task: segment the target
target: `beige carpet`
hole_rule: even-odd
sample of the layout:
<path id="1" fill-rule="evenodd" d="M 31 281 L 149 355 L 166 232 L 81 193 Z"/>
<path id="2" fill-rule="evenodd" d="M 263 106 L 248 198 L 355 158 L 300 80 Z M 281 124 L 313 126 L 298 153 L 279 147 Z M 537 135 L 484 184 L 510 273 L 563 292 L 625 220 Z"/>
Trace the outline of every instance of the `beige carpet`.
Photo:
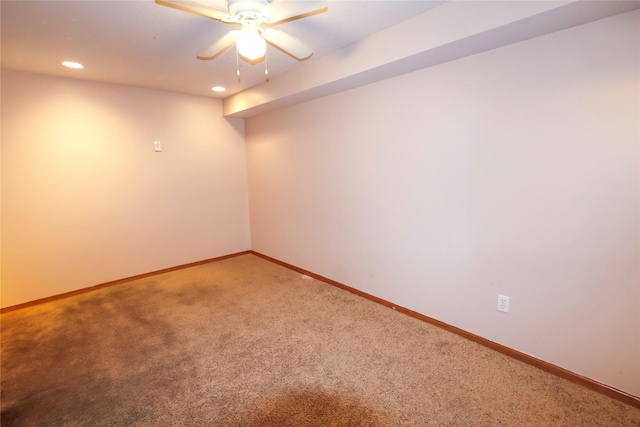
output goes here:
<path id="1" fill-rule="evenodd" d="M 250 254 L 148 278 L 2 315 L 2 426 L 495 426 L 640 426 L 640 410 L 556 377 L 437 328 L 318 281 L 304 280 L 299 274 Z"/>

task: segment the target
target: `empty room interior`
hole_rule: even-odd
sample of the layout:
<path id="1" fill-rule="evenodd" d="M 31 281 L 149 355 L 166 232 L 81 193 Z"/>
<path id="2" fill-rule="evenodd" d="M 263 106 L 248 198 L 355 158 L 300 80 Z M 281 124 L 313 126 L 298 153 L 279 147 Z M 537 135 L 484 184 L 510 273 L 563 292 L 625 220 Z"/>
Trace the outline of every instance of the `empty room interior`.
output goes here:
<path id="1" fill-rule="evenodd" d="M 421 327 L 456 336 L 456 346 L 494 354 L 572 384 L 617 407 L 606 425 L 640 425 L 640 1 L 449 1 L 201 2 L 151 1 L 2 1 L 1 190 L 2 415 L 6 425 L 35 425 L 36 415 L 67 425 L 289 425 L 264 410 L 250 422 L 238 419 L 268 394 L 266 379 L 258 379 L 250 397 L 241 398 L 207 382 L 198 395 L 216 410 L 192 402 L 161 416 L 159 399 L 134 405 L 113 395 L 138 355 L 119 374 L 102 367 L 85 375 L 80 393 L 104 424 L 93 421 L 60 397 L 72 389 L 46 377 L 81 375 L 83 359 L 67 344 L 57 360 L 75 357 L 65 369 L 51 359 L 32 384 L 25 379 L 40 356 L 26 356 L 50 335 L 57 340 L 85 324 L 92 311 L 102 330 L 121 327 L 111 317 L 136 315 L 140 328 L 162 316 L 127 299 L 136 288 L 150 292 L 138 301 L 161 308 L 174 336 L 182 337 L 181 322 L 210 308 L 202 335 L 247 338 L 266 307 L 281 307 L 258 328 L 287 321 L 288 311 L 324 297 L 325 309 L 308 308 L 304 322 L 292 311 L 283 347 L 324 333 L 320 325 L 347 314 L 355 320 L 334 327 L 348 335 L 385 316 L 413 332 L 393 332 L 395 343 L 377 350 L 384 361 L 388 347 L 421 346 Z M 438 391 L 425 392 L 412 409 L 386 406 L 385 396 L 366 372 L 377 365 L 373 356 L 366 369 L 346 363 L 391 339 L 382 332 L 342 358 L 341 347 L 316 343 L 315 352 L 334 351 L 303 370 L 291 360 L 273 382 L 280 391 L 314 390 L 291 407 L 318 406 L 318 394 L 352 397 L 292 423 L 306 426 L 330 412 L 346 422 L 324 421 L 325 425 L 545 425 L 530 407 L 511 420 L 492 410 L 434 403 Z M 242 7 L 259 10 L 259 34 L 267 41 L 266 54 L 253 61 L 240 55 L 240 40 L 253 18 Z M 214 312 L 235 316 L 233 308 L 248 315 L 228 332 L 217 331 Z M 397 368 L 397 382 L 409 376 L 416 391 L 424 371 Z M 216 371 L 200 359 L 190 366 L 196 379 Z M 195 4 L 229 13 L 225 19 L 194 13 Z M 88 386 L 98 376 L 111 400 Z M 266 17 L 269 6 L 286 17 L 272 24 Z M 569 417 L 555 425 L 597 425 Z M 360 380 L 340 376 L 351 369 L 363 369 Z M 491 396 L 480 380 L 471 394 Z M 62 61 L 82 62 L 84 68 L 63 68 Z M 188 378 L 190 364 L 172 362 Z M 248 371 L 260 373 L 254 351 Z M 267 280 L 270 291 L 250 292 Z M 57 393 L 61 403 L 38 400 Z M 128 402 L 145 400 L 131 391 Z M 321 369 L 321 381 L 306 377 Z M 379 368 L 396 372 L 392 361 Z M 207 53 L 197 51 L 219 39 Z M 263 354 L 259 363 L 276 363 Z M 121 364 L 115 351 L 108 361 Z M 465 359 L 464 349 L 450 356 Z M 297 297 L 304 288 L 315 294 Z"/>

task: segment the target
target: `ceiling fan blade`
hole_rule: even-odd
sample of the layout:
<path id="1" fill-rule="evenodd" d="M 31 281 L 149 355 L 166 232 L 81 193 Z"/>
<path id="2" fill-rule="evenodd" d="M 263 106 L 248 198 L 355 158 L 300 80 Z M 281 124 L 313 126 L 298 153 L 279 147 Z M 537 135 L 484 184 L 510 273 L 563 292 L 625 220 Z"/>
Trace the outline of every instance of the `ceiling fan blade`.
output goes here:
<path id="1" fill-rule="evenodd" d="M 232 45 L 236 40 L 240 32 L 239 30 L 232 30 L 224 36 L 215 42 L 210 46 L 202 51 L 198 54 L 197 58 L 201 60 L 211 60 L 217 57 Z"/>
<path id="2" fill-rule="evenodd" d="M 328 8 L 323 2 L 291 1 L 283 1 L 281 2 L 274 2 L 265 7 L 262 12 L 269 19 L 264 25 L 272 26 L 326 12 Z"/>
<path id="3" fill-rule="evenodd" d="M 210 18 L 217 20 L 224 21 L 229 20 L 231 16 L 228 11 L 221 10 L 200 2 L 192 0 L 155 0 L 156 3 L 160 5 L 169 7 L 183 11 Z"/>
<path id="4" fill-rule="evenodd" d="M 262 31 L 262 35 L 265 40 L 277 48 L 299 60 L 304 60 L 308 58 L 313 54 L 312 50 L 297 39 L 289 34 L 272 28 L 269 28 Z"/>

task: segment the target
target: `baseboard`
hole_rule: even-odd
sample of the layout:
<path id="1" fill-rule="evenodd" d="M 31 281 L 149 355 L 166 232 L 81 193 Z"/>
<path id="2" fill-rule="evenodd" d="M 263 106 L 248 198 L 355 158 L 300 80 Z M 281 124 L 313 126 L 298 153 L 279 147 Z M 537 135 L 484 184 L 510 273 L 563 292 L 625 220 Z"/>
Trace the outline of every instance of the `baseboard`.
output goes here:
<path id="1" fill-rule="evenodd" d="M 583 386 L 617 400 L 635 407 L 640 408 L 640 398 L 616 389 L 532 356 L 518 351 L 456 327 L 385 300 L 306 270 L 251 250 L 250 253 L 261 258 L 334 286 L 417 319 L 431 324 L 456 334 L 479 344 L 550 373 Z"/>
<path id="2" fill-rule="evenodd" d="M 156 275 L 178 270 L 218 261 L 251 253 L 251 251 L 245 251 L 208 259 L 163 269 L 113 281 L 60 294 L 7 307 L 0 309 L 1 314 L 12 311 L 40 304 L 48 302 L 62 299 L 89 292 L 139 279 L 145 278 Z"/>

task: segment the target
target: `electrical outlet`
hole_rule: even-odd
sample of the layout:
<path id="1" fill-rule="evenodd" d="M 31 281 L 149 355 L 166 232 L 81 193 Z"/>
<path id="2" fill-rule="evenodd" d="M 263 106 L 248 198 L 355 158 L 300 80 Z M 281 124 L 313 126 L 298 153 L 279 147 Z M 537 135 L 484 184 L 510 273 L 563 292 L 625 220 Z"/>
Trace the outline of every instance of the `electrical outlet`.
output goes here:
<path id="1" fill-rule="evenodd" d="M 507 313 L 509 312 L 509 298 L 508 296 L 498 295 L 497 311 L 501 311 Z"/>

